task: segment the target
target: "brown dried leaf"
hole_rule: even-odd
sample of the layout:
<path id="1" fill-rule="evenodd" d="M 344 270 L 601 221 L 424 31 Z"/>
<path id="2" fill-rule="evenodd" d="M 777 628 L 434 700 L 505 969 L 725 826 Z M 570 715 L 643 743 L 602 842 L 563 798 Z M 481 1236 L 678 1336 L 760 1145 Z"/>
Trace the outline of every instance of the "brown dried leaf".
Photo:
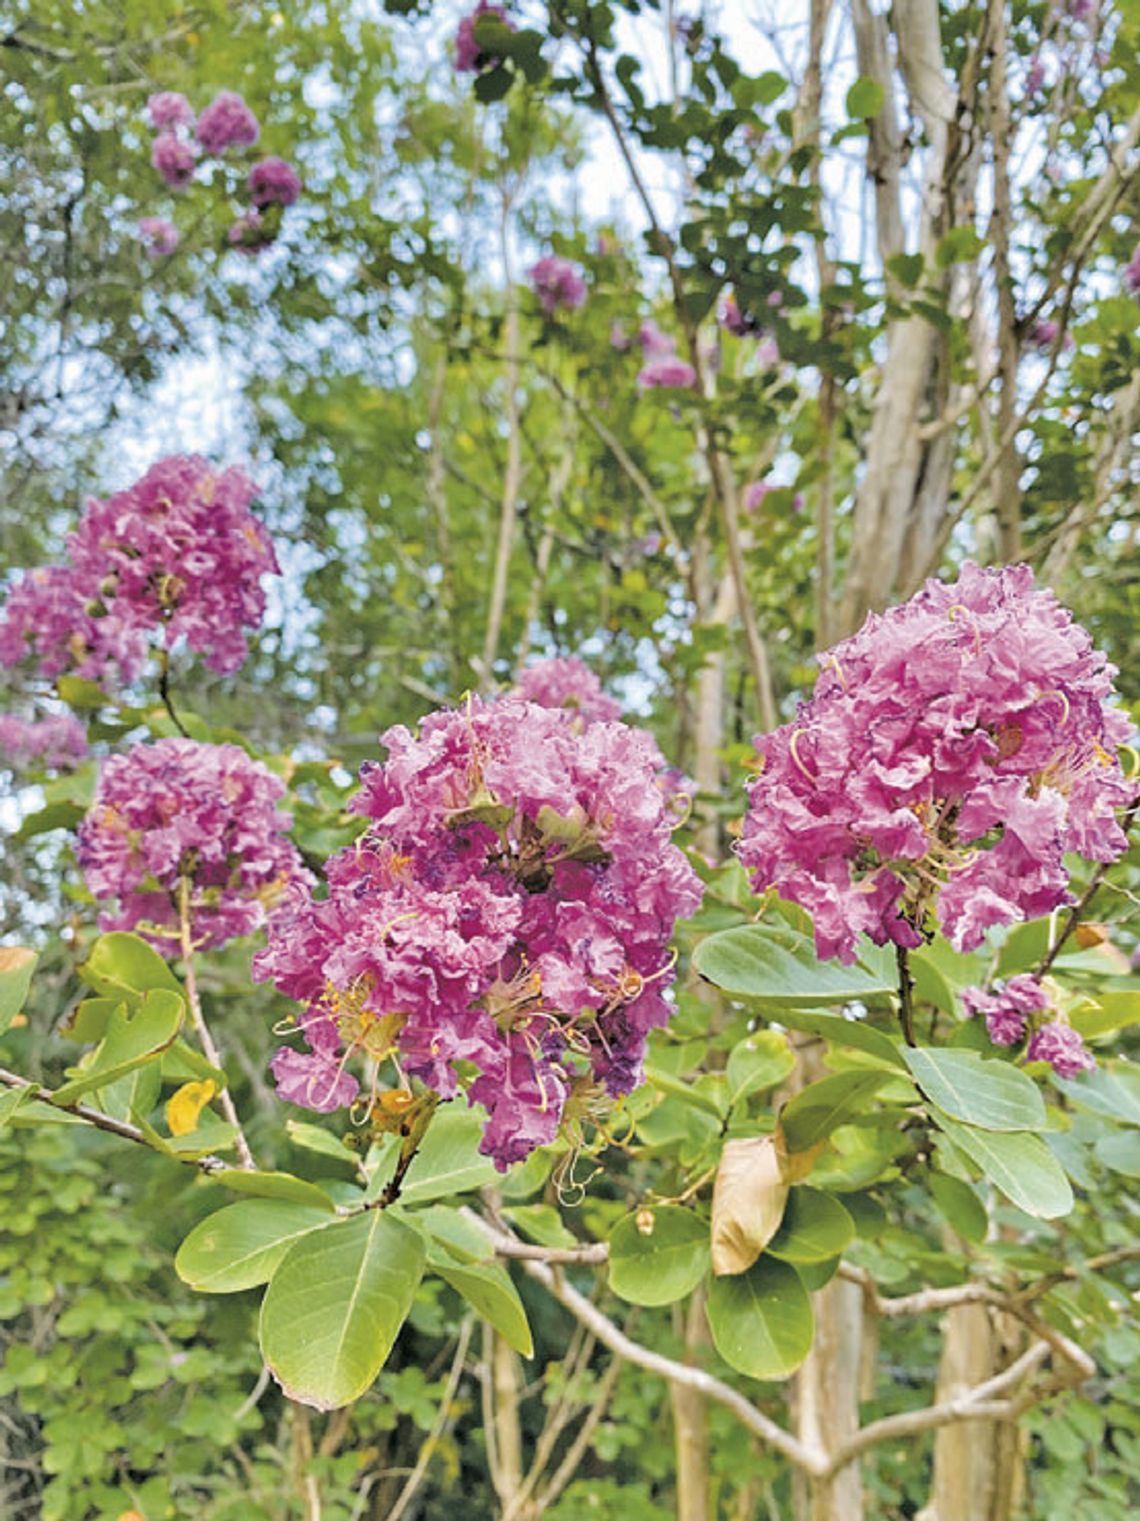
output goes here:
<path id="1" fill-rule="evenodd" d="M 740 1274 L 751 1268 L 781 1224 L 790 1185 L 807 1177 L 822 1145 L 789 1156 L 779 1130 L 770 1135 L 730 1140 L 724 1146 L 714 1185 L 711 1228 L 711 1252 L 713 1272 L 718 1276 Z"/>

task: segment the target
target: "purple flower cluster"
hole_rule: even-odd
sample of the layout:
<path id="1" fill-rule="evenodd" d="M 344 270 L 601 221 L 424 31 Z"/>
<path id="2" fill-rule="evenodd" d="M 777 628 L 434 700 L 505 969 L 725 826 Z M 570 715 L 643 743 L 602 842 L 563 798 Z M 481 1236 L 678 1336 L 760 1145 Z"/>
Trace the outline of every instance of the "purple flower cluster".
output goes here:
<path id="1" fill-rule="evenodd" d="M 114 674 L 130 683 L 146 663 L 148 634 L 160 628 L 167 647 L 183 636 L 217 673 L 232 674 L 248 654 L 244 629 L 258 626 L 266 610 L 261 575 L 280 572 L 271 539 L 249 508 L 257 489 L 240 468 L 217 472 L 200 456 L 172 456 L 157 463 L 135 485 L 105 500 L 90 498 L 78 528 L 68 539 L 68 564 L 28 571 L 9 593 L 0 622 L 0 663 L 12 666 L 29 654 L 37 658 L 42 675 L 52 678 L 70 669 L 95 681 Z"/>
<path id="2" fill-rule="evenodd" d="M 1127 290 L 1134 295 L 1140 295 L 1140 244 L 1134 251 L 1124 271 L 1124 283 Z"/>
<path id="3" fill-rule="evenodd" d="M 192 182 L 197 167 L 199 150 L 211 155 L 223 155 L 229 148 L 250 148 L 261 134 L 258 120 L 239 93 L 223 89 L 196 121 L 186 97 L 169 92 L 152 95 L 148 101 L 149 119 L 159 134 L 152 147 L 151 162 L 171 189 L 182 190 Z M 262 212 L 271 207 L 288 208 L 299 199 L 302 184 L 294 168 L 282 158 L 271 156 L 254 163 L 246 182 L 252 208 L 239 216 L 227 232 L 227 242 L 245 254 L 256 255 L 275 241 L 279 221 L 263 219 Z M 139 222 L 139 236 L 154 256 L 172 253 L 180 238 L 177 229 L 164 218 L 146 217 Z"/>
<path id="4" fill-rule="evenodd" d="M 274 203 L 287 208 L 296 202 L 301 192 L 301 182 L 296 172 L 289 163 L 279 157 L 271 156 L 257 162 L 251 170 L 247 181 L 251 202 L 259 209 Z"/>
<path id="5" fill-rule="evenodd" d="M 480 0 L 473 11 L 461 19 L 455 37 L 455 67 L 458 72 L 482 72 L 495 66 L 501 61 L 497 55 L 482 51 L 475 35 L 476 22 L 483 16 L 492 16 L 513 31 L 517 30 L 503 6 Z"/>
<path id="6" fill-rule="evenodd" d="M 85 758 L 88 748 L 84 727 L 74 715 L 68 713 L 27 720 L 14 715 L 0 714 L 0 755 L 5 755 L 15 764 L 22 767 L 38 761 L 51 768 L 62 769 L 73 767 Z"/>
<path id="7" fill-rule="evenodd" d="M 531 665 L 519 676 L 513 695 L 524 701 L 534 703 L 546 708 L 567 709 L 577 713 L 587 722 L 608 722 L 621 719 L 621 703 L 603 691 L 599 677 L 577 656 L 548 658 Z"/>
<path id="8" fill-rule="evenodd" d="M 231 146 L 251 147 L 257 140 L 260 132 L 258 120 L 239 93 L 223 89 L 202 112 L 198 119 L 195 134 L 199 143 L 206 152 L 214 155 L 222 153 Z"/>
<path id="9" fill-rule="evenodd" d="M 490 1113 L 482 1147 L 502 1169 L 553 1139 L 562 1120 L 574 1124 L 639 1082 L 646 1034 L 671 1014 L 663 994 L 673 974 L 668 942 L 676 919 L 697 907 L 701 886 L 682 853 L 671 842 L 667 804 L 654 782 L 655 748 L 650 738 L 617 722 L 581 724 L 569 713 L 507 698 L 430 715 L 416 737 L 401 726 L 386 733 L 387 763 L 365 767 L 353 809 L 370 821 L 360 840 L 327 863 L 328 899 L 298 889 L 272 918 L 268 946 L 254 958 L 254 974 L 306 1006 L 299 1019 L 307 1051 L 282 1050 L 272 1064 L 281 1094 L 321 1112 L 353 1102 L 360 1087 L 345 1065 L 357 1053 L 378 1062 L 389 1057 L 445 1099 L 458 1091 L 457 1066 L 475 1074 L 467 1093 Z"/>
<path id="10" fill-rule="evenodd" d="M 527 272 L 532 287 L 547 315 L 552 315 L 559 309 L 576 310 L 584 304 L 587 296 L 587 286 L 580 272 L 570 260 L 550 254 L 538 260 Z"/>
<path id="11" fill-rule="evenodd" d="M 138 229 L 140 237 L 153 257 L 159 257 L 171 254 L 177 248 L 180 238 L 178 230 L 169 220 L 159 217 L 144 217 L 139 222 Z"/>
<path id="12" fill-rule="evenodd" d="M 104 912 L 99 923 L 104 930 L 136 930 L 165 950 L 178 946 L 181 884 L 186 880 L 191 934 L 196 947 L 218 946 L 261 927 L 269 910 L 291 884 L 298 888 L 313 881 L 286 834 L 291 818 L 277 809 L 286 788 L 281 780 L 236 745 L 211 745 L 179 737 L 133 746 L 126 754 L 113 756 L 103 768 L 92 807 L 79 827 L 77 854 L 90 891 L 100 900 L 118 900 L 118 912 Z"/>
<path id="13" fill-rule="evenodd" d="M 1020 974 L 987 990 L 971 986 L 962 991 L 963 1004 L 969 1017 L 983 1013 L 991 1041 L 996 1045 L 1013 1046 L 1029 1036 L 1025 1060 L 1048 1062 L 1059 1076 L 1069 1079 L 1095 1067 L 1095 1060 L 1084 1044 L 1079 1032 L 1057 1017 L 1049 995 L 1041 982 L 1031 974 Z"/>
<path id="14" fill-rule="evenodd" d="M 181 190 L 187 187 L 193 178 L 197 161 L 195 150 L 190 143 L 180 138 L 173 131 L 167 131 L 157 137 L 152 147 L 151 164 L 171 189 Z"/>
<path id="15" fill-rule="evenodd" d="M 644 389 L 674 389 L 678 388 L 687 389 L 695 385 L 697 377 L 695 369 L 692 365 L 676 356 L 648 361 L 638 373 L 638 384 Z"/>
<path id="16" fill-rule="evenodd" d="M 1131 721 L 1112 705 L 1114 669 L 1025 565 L 989 572 L 967 562 L 955 584 L 930 581 L 911 601 L 882 615 L 870 614 L 861 631 L 825 655 L 813 694 L 792 722 L 756 740 L 762 770 L 752 786 L 739 852 L 759 888 L 771 887 L 812 912 L 819 955 L 853 961 L 860 931 L 879 944 L 920 945 L 931 922 L 937 922 L 957 950 L 978 946 L 988 927 L 1043 915 L 1068 900 L 1067 850 L 1104 863 L 1118 858 L 1127 844 L 1114 810 L 1131 802 L 1136 790 L 1125 778 L 1114 750 L 1131 735 Z"/>
<path id="17" fill-rule="evenodd" d="M 182 126 L 191 127 L 194 121 L 194 113 L 186 97 L 179 93 L 166 91 L 153 94 L 147 100 L 147 110 L 152 127 L 158 132 L 173 131 Z"/>

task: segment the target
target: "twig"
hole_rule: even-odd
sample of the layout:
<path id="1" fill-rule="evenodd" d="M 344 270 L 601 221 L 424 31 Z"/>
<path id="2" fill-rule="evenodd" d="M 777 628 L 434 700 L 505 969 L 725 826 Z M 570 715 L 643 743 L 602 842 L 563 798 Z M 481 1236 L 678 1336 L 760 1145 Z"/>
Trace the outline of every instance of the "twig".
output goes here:
<path id="1" fill-rule="evenodd" d="M 197 986 L 190 918 L 190 879 L 184 872 L 179 879 L 178 895 L 180 948 L 183 962 L 186 994 L 191 1020 L 206 1058 L 217 1069 L 224 1071 L 221 1054 L 212 1037 L 203 1013 Z M 244 1133 L 241 1122 L 228 1087 L 223 1087 L 218 1097 L 225 1118 L 235 1131 L 235 1149 L 242 1169 L 256 1171 L 256 1164 Z"/>
<path id="2" fill-rule="evenodd" d="M 82 1103 L 61 1103 L 50 1089 L 29 1083 L 25 1078 L 0 1067 L 0 1085 L 12 1088 L 28 1088 L 32 1099 L 46 1103 L 59 1110 L 73 1115 L 95 1128 L 154 1150 L 141 1129 L 134 1125 L 117 1119 Z M 178 1159 L 209 1173 L 225 1168 L 227 1164 L 219 1157 L 211 1155 L 206 1157 Z"/>
<path id="3" fill-rule="evenodd" d="M 466 1361 L 467 1352 L 475 1320 L 474 1316 L 468 1315 L 461 1326 L 456 1350 L 436 1417 L 420 1448 L 415 1465 L 387 1517 L 387 1521 L 399 1521 L 420 1486 L 439 1441 L 451 1418 L 451 1408 Z"/>
<path id="4" fill-rule="evenodd" d="M 1070 910 L 1060 934 L 1036 967 L 1034 974 L 1038 979 L 1048 972 L 1101 885 L 1111 862 L 1101 862 L 1097 867 L 1083 893 Z M 1128 807 L 1121 822 L 1125 835 L 1129 835 L 1140 810 L 1140 791 Z"/>
<path id="5" fill-rule="evenodd" d="M 158 691 L 164 709 L 181 736 L 185 738 L 191 738 L 174 708 L 169 687 L 169 659 L 168 652 L 164 647 L 158 651 L 159 671 Z"/>

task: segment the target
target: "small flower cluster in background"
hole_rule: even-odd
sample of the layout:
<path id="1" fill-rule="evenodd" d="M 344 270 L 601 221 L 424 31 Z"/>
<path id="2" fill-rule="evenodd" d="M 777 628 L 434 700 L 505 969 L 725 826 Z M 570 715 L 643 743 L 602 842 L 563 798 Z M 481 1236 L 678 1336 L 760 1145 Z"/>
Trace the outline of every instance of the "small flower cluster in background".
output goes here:
<path id="1" fill-rule="evenodd" d="M 295 887 L 270 922 L 268 946 L 254 957 L 254 974 L 305 1006 L 298 1022 L 307 1050 L 282 1049 L 272 1063 L 280 1094 L 322 1112 L 355 1102 L 361 1085 L 346 1063 L 356 1055 L 374 1067 L 388 1058 L 444 1099 L 458 1091 L 457 1065 L 475 1074 L 467 1092 L 489 1112 L 482 1148 L 503 1168 L 553 1140 L 562 1122 L 579 1127 L 640 1082 L 646 1035 L 671 1014 L 663 994 L 674 974 L 669 942 L 676 919 L 696 909 L 701 884 L 671 836 L 668 805 L 655 780 L 657 753 L 652 738 L 617 722 L 582 723 L 572 710 L 541 707 L 509 696 L 429 715 L 416 737 L 400 726 L 385 734 L 387 763 L 364 767 L 353 809 L 370 821 L 362 838 L 327 863 L 328 898 Z"/>
<path id="2" fill-rule="evenodd" d="M 558 309 L 575 310 L 583 306 L 587 297 L 587 286 L 579 270 L 570 260 L 550 254 L 538 260 L 527 272 L 533 289 L 547 315 L 553 315 Z"/>
<path id="3" fill-rule="evenodd" d="M 517 30 L 503 6 L 483 0 L 479 0 L 473 11 L 460 20 L 455 37 L 455 69 L 461 73 L 481 73 L 495 67 L 501 61 L 495 54 L 482 50 L 475 36 L 475 27 L 480 18 L 486 16 L 492 17 L 512 31 Z"/>
<path id="4" fill-rule="evenodd" d="M 117 900 L 118 909 L 101 914 L 101 929 L 138 931 L 167 952 L 178 948 L 183 880 L 191 941 L 195 948 L 215 947 L 259 928 L 287 885 L 312 882 L 286 832 L 292 820 L 277 808 L 286 788 L 280 779 L 235 744 L 214 745 L 183 738 L 170 738 L 139 745 L 109 759 L 103 768 L 92 807 L 79 827 L 77 855 L 91 893 L 100 901 Z"/>
<path id="5" fill-rule="evenodd" d="M 84 727 L 73 714 L 63 713 L 28 719 L 9 714 L 0 714 L 0 758 L 5 758 L 16 767 L 24 767 L 37 762 L 54 769 L 69 769 L 80 763 L 87 755 L 88 745 Z"/>
<path id="6" fill-rule="evenodd" d="M 1061 1078 L 1072 1078 L 1096 1065 L 1079 1032 L 1058 1016 L 1045 986 L 1032 974 L 1020 974 L 987 990 L 971 986 L 962 991 L 963 1004 L 968 1016 L 983 1015 L 991 1042 L 1002 1047 L 1013 1046 L 1028 1038 L 1025 1060 L 1047 1062 Z"/>
<path id="7" fill-rule="evenodd" d="M 1113 705 L 1113 668 L 1024 564 L 990 572 L 968 562 L 956 583 L 931 582 L 906 604 L 869 617 L 859 632 L 824 655 L 813 695 L 791 722 L 756 740 L 760 766 L 738 851 L 759 889 L 771 888 L 812 912 L 818 953 L 852 961 L 861 931 L 879 945 L 919 946 L 934 921 L 958 951 L 979 946 L 987 927 L 1037 917 L 1070 900 L 1066 851 L 1105 863 L 1119 858 L 1127 842 L 1115 812 L 1137 794 L 1115 755 L 1133 732 L 1129 718 Z"/>
<path id="8" fill-rule="evenodd" d="M 166 648 L 182 637 L 218 674 L 232 674 L 249 653 L 244 630 L 258 626 L 266 612 L 262 574 L 280 572 L 270 534 L 249 509 L 258 489 L 238 467 L 217 471 L 200 456 L 171 456 L 155 464 L 137 483 L 105 500 L 90 498 L 76 531 L 68 538 L 68 563 L 29 571 L 9 590 L 0 614 L 0 663 L 11 667 L 32 656 L 48 680 L 70 671 L 90 680 L 132 682 L 147 662 L 150 635 L 159 630 Z"/>
<path id="9" fill-rule="evenodd" d="M 150 161 L 170 189 L 181 192 L 189 187 L 204 156 L 225 162 L 232 150 L 251 149 L 260 136 L 260 124 L 240 93 L 223 89 L 197 118 L 186 96 L 169 91 L 151 95 L 147 103 L 147 116 L 156 133 Z M 243 187 L 251 205 L 236 218 L 227 233 L 227 243 L 242 252 L 255 255 L 275 241 L 282 211 L 299 200 L 302 182 L 290 163 L 271 155 L 252 164 Z M 142 217 L 138 225 L 139 237 L 154 257 L 168 256 L 177 248 L 181 237 L 175 224 L 163 216 Z"/>

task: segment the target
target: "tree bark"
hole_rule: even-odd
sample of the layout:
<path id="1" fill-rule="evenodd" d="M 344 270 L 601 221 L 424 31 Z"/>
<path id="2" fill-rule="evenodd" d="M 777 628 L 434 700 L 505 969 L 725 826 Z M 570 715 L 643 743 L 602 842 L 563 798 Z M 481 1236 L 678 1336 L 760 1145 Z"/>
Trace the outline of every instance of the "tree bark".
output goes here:
<path id="1" fill-rule="evenodd" d="M 863 1295 L 859 1285 L 836 1277 L 813 1297 L 816 1328 L 813 1349 L 797 1375 L 794 1404 L 797 1435 L 803 1443 L 829 1454 L 855 1434 L 859 1427 L 859 1402 L 862 1373 Z M 828 1479 L 796 1477 L 796 1521 L 862 1521 L 864 1513 L 861 1470 L 858 1460 Z"/>
<path id="2" fill-rule="evenodd" d="M 711 1521 L 709 1470 L 708 1409 L 706 1398 L 698 1391 L 672 1382 L 668 1388 L 674 1423 L 677 1495 L 677 1521 Z M 703 1291 L 699 1289 L 693 1294 L 683 1312 L 685 1317 L 684 1336 L 685 1362 L 696 1362 L 698 1349 L 708 1341 Z"/>

